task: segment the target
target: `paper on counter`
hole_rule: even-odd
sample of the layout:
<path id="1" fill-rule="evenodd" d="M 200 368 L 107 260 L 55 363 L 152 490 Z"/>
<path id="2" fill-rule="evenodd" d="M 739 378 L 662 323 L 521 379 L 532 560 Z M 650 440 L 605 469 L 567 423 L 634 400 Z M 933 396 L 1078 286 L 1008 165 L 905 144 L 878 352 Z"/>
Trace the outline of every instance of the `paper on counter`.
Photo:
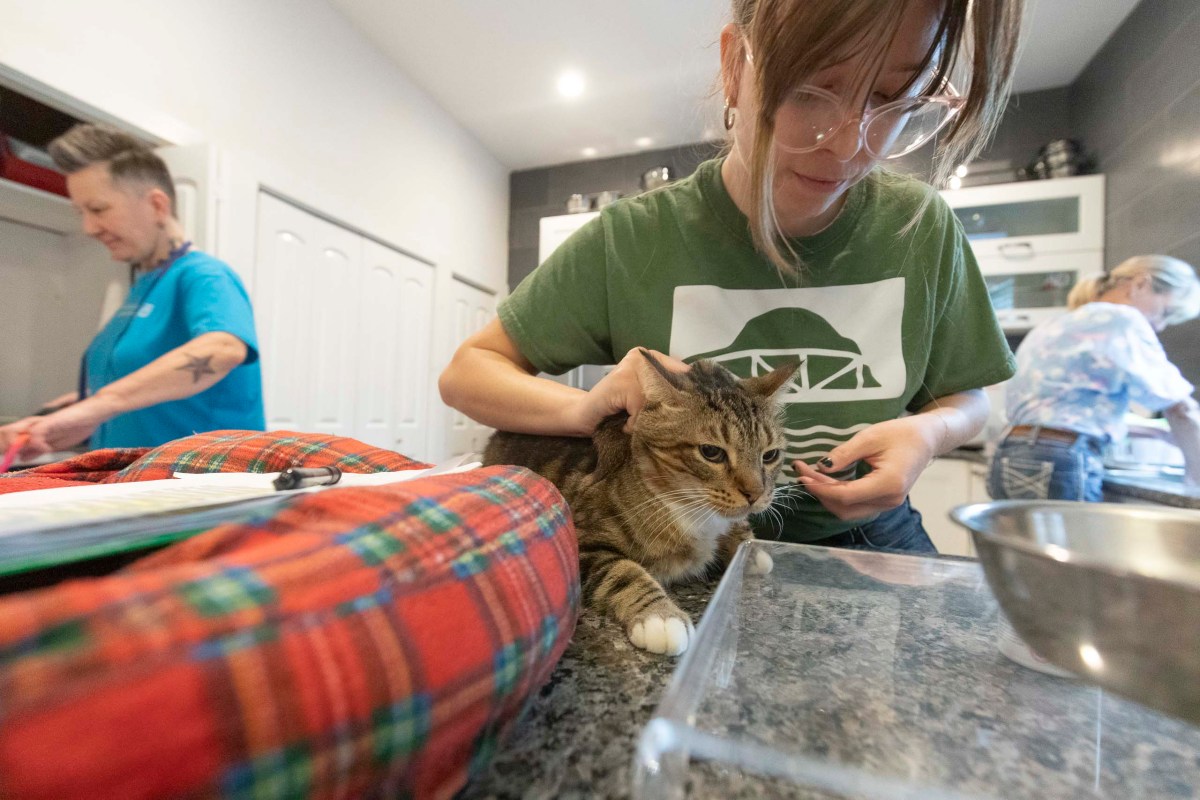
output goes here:
<path id="1" fill-rule="evenodd" d="M 472 470 L 481 466 L 481 462 L 468 460 L 474 455 L 469 454 L 455 457 L 430 468 L 392 472 L 366 473 L 343 472 L 338 482 L 332 485 L 311 487 L 294 491 L 318 491 L 332 488 L 377 486 L 397 483 L 440 474 L 450 474 Z M 273 491 L 273 482 L 280 473 L 192 473 L 176 472 L 174 476 L 191 484 L 264 489 Z"/>

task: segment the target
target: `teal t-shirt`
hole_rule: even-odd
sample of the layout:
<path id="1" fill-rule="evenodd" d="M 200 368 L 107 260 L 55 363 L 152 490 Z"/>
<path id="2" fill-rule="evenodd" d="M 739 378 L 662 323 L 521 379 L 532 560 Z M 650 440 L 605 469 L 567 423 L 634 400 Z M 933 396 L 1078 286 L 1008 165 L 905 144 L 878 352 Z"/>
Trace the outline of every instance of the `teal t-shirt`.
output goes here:
<path id="1" fill-rule="evenodd" d="M 878 169 L 850 190 L 840 216 L 821 233 L 791 241 L 804 262 L 800 277 L 784 277 L 753 247 L 748 221 L 725 190 L 718 159 L 702 164 L 693 176 L 677 184 L 608 206 L 553 253 L 498 307 L 501 324 L 528 360 L 540 370 L 556 375 L 581 364 L 612 364 L 637 345 L 659 350 L 686 361 L 714 359 L 742 377 L 766 372 L 783 361 L 799 358 L 802 365 L 781 395 L 786 418 L 788 480 L 794 480 L 791 460 L 814 462 L 864 428 L 917 410 L 936 398 L 1000 382 L 1012 376 L 1015 363 L 991 307 L 986 286 L 959 223 L 939 196 L 924 183 Z M 856 523 L 837 519 L 812 498 L 796 497 L 784 514 L 783 540 L 814 541 L 848 529 Z M 911 228 L 901 234 L 927 198 L 929 202 Z M 775 535 L 767 520 L 760 535 Z"/>
<path id="2" fill-rule="evenodd" d="M 193 433 L 224 429 L 263 430 L 265 426 L 261 375 L 252 309 L 248 296 L 239 278 L 228 265 L 202 252 L 190 251 L 165 268 L 138 276 L 124 304 L 95 338 L 84 355 L 88 395 L 142 367 L 202 334 L 217 331 L 231 333 L 248 346 L 246 361 L 208 389 L 190 397 L 167 402 L 120 415 L 102 424 L 91 437 L 90 447 L 152 447 Z"/>

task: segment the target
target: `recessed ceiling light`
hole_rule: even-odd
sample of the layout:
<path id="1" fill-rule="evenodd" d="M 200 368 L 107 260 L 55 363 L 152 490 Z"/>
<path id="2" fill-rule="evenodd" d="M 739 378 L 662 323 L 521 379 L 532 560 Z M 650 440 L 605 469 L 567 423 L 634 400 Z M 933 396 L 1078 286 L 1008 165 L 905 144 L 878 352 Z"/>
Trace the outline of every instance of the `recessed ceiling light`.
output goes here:
<path id="1" fill-rule="evenodd" d="M 586 158 L 591 158 L 595 157 L 598 153 L 597 149 L 593 147 L 584 147 L 581 152 L 582 156 Z"/>
<path id="2" fill-rule="evenodd" d="M 557 83 L 557 87 L 560 94 L 564 97 L 569 99 L 573 99 L 582 95 L 585 87 L 585 81 L 582 74 L 573 70 L 569 70 L 562 73 L 559 77 Z"/>
<path id="3" fill-rule="evenodd" d="M 969 168 L 967 164 L 961 164 L 955 169 L 955 174 L 957 177 L 964 178 L 969 174 Z"/>
<path id="4" fill-rule="evenodd" d="M 956 175 L 950 177 L 948 184 L 949 189 L 953 190 L 957 190 L 962 188 L 962 179 Z"/>
<path id="5" fill-rule="evenodd" d="M 639 147 L 647 147 L 652 146 L 654 142 L 652 138 L 648 137 L 641 137 L 635 140 L 634 144 Z"/>

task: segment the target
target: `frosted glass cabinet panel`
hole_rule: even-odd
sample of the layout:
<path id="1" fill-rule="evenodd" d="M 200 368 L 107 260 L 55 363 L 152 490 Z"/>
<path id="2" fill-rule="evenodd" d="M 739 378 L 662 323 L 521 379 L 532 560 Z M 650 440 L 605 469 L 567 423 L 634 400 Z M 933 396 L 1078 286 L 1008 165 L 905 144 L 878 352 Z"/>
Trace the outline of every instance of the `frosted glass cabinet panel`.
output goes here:
<path id="1" fill-rule="evenodd" d="M 1077 234 L 1080 229 L 1080 197 L 1068 197 L 958 208 L 953 211 L 962 223 L 967 236 L 971 241 L 1059 234 Z"/>
<path id="2" fill-rule="evenodd" d="M 1044 308 L 1065 306 L 1068 295 L 1077 278 L 1075 272 L 1066 271 L 1062 272 L 1020 273 L 1004 275 L 990 275 L 985 278 L 993 308 L 997 310 Z"/>
<path id="3" fill-rule="evenodd" d="M 961 223 L 975 253 L 980 259 L 1001 258 L 1017 262 L 1032 260 L 1048 254 L 1057 253 L 1102 251 L 1104 246 L 1104 175 L 1093 175 L 1057 179 L 988 185 L 943 192 L 943 196 Z"/>

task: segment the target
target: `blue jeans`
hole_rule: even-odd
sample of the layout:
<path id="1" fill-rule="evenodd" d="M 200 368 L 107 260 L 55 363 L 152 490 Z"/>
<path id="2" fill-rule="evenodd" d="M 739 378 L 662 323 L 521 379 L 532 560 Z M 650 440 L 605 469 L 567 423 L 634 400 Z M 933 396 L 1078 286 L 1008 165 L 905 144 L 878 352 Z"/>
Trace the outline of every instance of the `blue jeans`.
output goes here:
<path id="1" fill-rule="evenodd" d="M 1022 434 L 1011 434 L 999 443 L 991 462 L 988 479 L 988 492 L 993 499 L 1036 500 L 1050 499 L 1100 502 L 1103 498 L 1102 484 L 1104 471 L 1102 453 L 1104 441 L 1096 437 L 1081 434 L 1073 443 Z"/>
<path id="2" fill-rule="evenodd" d="M 921 513 L 912 507 L 907 497 L 900 506 L 882 513 L 873 520 L 827 538 L 807 543 L 812 545 L 884 552 L 919 554 L 937 554 L 936 549 L 923 527 Z"/>

